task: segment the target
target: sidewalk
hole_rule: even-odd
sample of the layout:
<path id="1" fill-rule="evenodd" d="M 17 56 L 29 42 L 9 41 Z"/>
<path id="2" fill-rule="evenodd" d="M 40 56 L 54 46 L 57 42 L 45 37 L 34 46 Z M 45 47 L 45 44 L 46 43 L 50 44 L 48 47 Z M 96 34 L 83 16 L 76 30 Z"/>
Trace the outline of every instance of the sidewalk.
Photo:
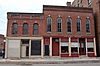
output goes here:
<path id="1" fill-rule="evenodd" d="M 13 60 L 15 59 L 11 60 L 13 59 L 0 59 L 0 63 L 12 63 L 25 64 L 61 64 L 74 63 L 100 63 L 100 58 L 45 58 L 43 59 L 39 58 L 35 58 L 33 59 L 19 59 Z"/>

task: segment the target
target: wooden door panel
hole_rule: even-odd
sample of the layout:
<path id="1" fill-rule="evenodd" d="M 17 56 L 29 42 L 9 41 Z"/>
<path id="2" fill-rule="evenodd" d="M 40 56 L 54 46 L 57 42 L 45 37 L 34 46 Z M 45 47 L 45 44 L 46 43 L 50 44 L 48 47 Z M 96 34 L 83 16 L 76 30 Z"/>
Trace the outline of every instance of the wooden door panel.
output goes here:
<path id="1" fill-rule="evenodd" d="M 59 56 L 59 43 L 57 42 L 53 42 L 52 49 L 52 55 L 55 56 Z"/>

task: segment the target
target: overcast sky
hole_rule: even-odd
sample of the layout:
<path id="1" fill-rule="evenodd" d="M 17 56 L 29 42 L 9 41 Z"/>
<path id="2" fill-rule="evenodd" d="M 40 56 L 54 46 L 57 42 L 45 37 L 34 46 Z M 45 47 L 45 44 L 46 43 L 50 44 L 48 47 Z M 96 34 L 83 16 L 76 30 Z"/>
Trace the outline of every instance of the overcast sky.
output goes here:
<path id="1" fill-rule="evenodd" d="M 0 34 L 2 34 L 6 35 L 6 31 L 7 21 L 7 12 L 24 12 L 37 13 L 41 13 L 43 9 L 43 5 L 58 5 L 65 6 L 67 1 L 70 2 L 74 1 L 72 0 L 0 0 Z"/>

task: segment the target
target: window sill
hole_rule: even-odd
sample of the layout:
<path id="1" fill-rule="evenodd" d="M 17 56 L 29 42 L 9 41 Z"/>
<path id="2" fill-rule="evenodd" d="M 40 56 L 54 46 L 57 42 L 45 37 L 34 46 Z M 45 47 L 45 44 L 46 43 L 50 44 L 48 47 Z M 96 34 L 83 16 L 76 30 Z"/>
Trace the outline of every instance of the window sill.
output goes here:
<path id="1" fill-rule="evenodd" d="M 39 37 L 41 35 L 32 35 L 32 37 Z"/>
<path id="2" fill-rule="evenodd" d="M 49 33 L 53 33 L 51 32 L 46 32 Z"/>
<path id="3" fill-rule="evenodd" d="M 28 37 L 30 35 L 21 35 L 24 37 Z"/>
<path id="4" fill-rule="evenodd" d="M 85 34 L 90 35 L 92 33 L 87 33 Z"/>
<path id="5" fill-rule="evenodd" d="M 81 32 L 77 32 L 77 34 L 81 34 Z"/>
<path id="6" fill-rule="evenodd" d="M 17 37 L 19 35 L 17 34 L 12 34 L 13 37 Z"/>
<path id="7" fill-rule="evenodd" d="M 72 34 L 72 32 L 67 32 L 67 34 Z"/>
<path id="8" fill-rule="evenodd" d="M 63 32 L 58 32 L 57 30 L 57 33 L 61 33 Z"/>

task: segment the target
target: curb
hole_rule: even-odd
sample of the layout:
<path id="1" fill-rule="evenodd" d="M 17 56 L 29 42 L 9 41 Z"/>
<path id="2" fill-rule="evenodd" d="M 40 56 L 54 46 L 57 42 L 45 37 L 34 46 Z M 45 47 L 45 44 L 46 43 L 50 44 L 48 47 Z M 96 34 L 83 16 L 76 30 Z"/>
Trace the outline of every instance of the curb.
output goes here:
<path id="1" fill-rule="evenodd" d="M 78 60 L 73 59 L 75 60 L 71 59 L 73 60 L 44 60 L 46 59 L 40 60 L 28 60 L 30 59 L 26 60 L 22 59 L 24 60 L 11 60 L 7 59 L 5 60 L 0 60 L 0 64 L 20 64 L 25 65 L 30 64 L 28 65 L 33 64 L 73 64 L 86 63 L 100 63 L 100 60 L 96 59 L 92 60 L 88 59 L 90 60 L 82 60 L 84 59 Z"/>

